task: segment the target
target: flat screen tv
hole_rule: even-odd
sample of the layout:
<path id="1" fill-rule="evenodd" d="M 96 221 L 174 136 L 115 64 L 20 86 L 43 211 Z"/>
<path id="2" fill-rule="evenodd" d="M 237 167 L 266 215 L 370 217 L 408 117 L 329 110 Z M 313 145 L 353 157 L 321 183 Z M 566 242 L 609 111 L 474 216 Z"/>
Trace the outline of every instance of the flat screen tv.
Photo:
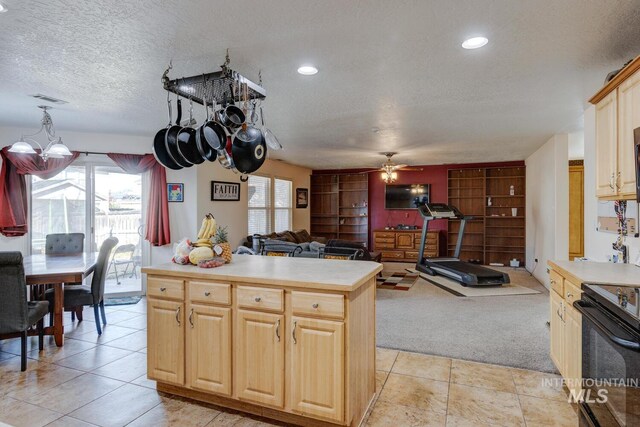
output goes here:
<path id="1" fill-rule="evenodd" d="M 430 184 L 413 184 L 409 185 L 405 184 L 388 184 L 385 188 L 385 209 L 416 209 L 419 204 L 429 203 L 430 188 Z"/>

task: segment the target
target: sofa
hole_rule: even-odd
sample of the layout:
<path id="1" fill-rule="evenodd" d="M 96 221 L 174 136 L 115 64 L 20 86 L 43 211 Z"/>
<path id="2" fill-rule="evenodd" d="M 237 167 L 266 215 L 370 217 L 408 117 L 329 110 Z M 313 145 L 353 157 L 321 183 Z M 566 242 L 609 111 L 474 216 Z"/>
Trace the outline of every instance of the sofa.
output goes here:
<path id="1" fill-rule="evenodd" d="M 306 229 L 291 231 L 289 230 L 281 232 L 262 235 L 255 235 L 247 236 L 244 243 L 244 246 L 251 248 L 257 253 L 261 253 L 264 248 L 279 251 L 295 251 L 295 257 L 318 258 L 320 248 L 324 246 L 327 239 L 319 236 L 311 236 Z"/>

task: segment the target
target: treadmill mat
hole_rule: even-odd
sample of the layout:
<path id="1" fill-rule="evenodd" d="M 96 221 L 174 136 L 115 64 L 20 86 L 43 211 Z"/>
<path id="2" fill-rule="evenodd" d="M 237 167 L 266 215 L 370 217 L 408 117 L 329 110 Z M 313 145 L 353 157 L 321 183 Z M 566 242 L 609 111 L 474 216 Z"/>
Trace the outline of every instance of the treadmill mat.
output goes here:
<path id="1" fill-rule="evenodd" d="M 440 266 L 447 269 L 458 271 L 462 273 L 472 274 L 479 278 L 489 278 L 496 277 L 501 278 L 503 277 L 503 273 L 480 265 L 468 263 L 463 261 L 455 260 L 451 261 L 441 261 L 433 262 L 436 266 Z"/>

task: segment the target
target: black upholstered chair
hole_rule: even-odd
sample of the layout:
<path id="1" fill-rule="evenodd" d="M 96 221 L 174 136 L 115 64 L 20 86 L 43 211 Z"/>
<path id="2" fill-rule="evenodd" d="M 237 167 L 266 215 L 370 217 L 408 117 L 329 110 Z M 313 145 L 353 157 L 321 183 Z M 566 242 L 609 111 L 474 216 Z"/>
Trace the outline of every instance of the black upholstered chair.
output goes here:
<path id="1" fill-rule="evenodd" d="M 37 324 L 39 339 L 39 349 L 43 351 L 43 338 L 44 330 L 43 319 L 49 310 L 47 301 L 27 301 L 27 289 L 22 254 L 18 252 L 1 252 L 0 257 L 0 340 L 20 336 L 21 340 L 21 370 L 26 371 L 26 358 L 27 333 L 29 328 Z"/>
<path id="2" fill-rule="evenodd" d="M 85 237 L 83 233 L 58 233 L 46 235 L 45 253 L 49 255 L 56 255 L 75 254 L 82 253 L 84 249 L 84 239 Z"/>
<path id="3" fill-rule="evenodd" d="M 110 237 L 105 240 L 101 246 L 92 279 L 91 286 L 74 286 L 67 288 L 65 286 L 63 306 L 65 311 L 75 311 L 78 315 L 78 320 L 82 322 L 81 311 L 77 311 L 77 308 L 85 306 L 93 306 L 97 332 L 101 336 L 102 330 L 100 323 L 100 317 L 102 317 L 102 325 L 106 325 L 106 318 L 104 308 L 104 296 L 106 275 L 109 263 L 109 257 L 111 252 L 118 242 L 118 238 Z M 47 290 L 45 295 L 52 307 L 54 295 L 53 290 Z"/>
<path id="4" fill-rule="evenodd" d="M 356 260 L 360 259 L 364 256 L 364 252 L 362 248 L 342 247 L 335 246 L 329 247 L 330 246 L 325 246 L 320 248 L 318 255 L 319 258 L 326 259 Z"/>

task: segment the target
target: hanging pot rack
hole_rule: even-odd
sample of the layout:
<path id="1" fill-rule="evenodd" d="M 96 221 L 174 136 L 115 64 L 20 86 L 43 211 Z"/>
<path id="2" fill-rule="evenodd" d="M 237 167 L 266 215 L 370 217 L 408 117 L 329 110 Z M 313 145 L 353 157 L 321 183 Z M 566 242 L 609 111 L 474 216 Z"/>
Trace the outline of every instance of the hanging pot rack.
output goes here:
<path id="1" fill-rule="evenodd" d="M 248 96 L 249 100 L 263 100 L 266 96 L 266 91 L 261 85 L 261 77 L 259 85 L 229 67 L 229 54 L 227 49 L 225 62 L 221 67 L 220 71 L 187 77 L 183 77 L 175 79 L 169 79 L 168 74 L 172 67 L 172 62 L 162 75 L 162 82 L 164 89 L 179 96 L 193 101 L 204 106 L 205 104 L 210 105 L 212 100 L 219 104 L 232 101 L 237 102 L 241 100 L 241 90 L 236 86 L 234 95 L 232 87 L 239 84 L 246 84 L 248 89 Z"/>

